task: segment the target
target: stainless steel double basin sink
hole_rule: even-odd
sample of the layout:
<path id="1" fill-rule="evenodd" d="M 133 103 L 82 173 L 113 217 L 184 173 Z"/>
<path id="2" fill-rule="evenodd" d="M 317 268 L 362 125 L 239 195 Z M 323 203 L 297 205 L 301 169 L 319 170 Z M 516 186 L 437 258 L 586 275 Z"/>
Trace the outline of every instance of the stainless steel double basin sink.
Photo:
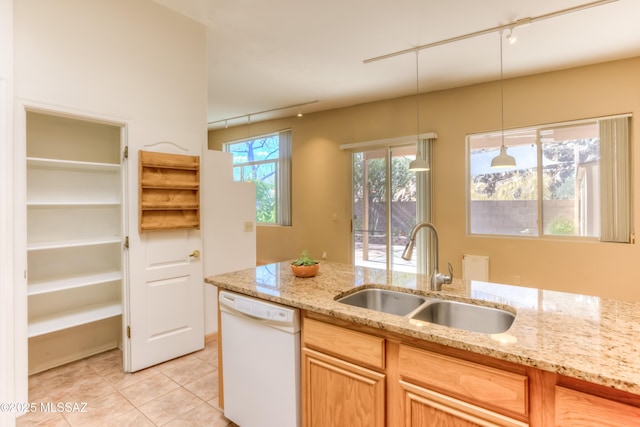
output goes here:
<path id="1" fill-rule="evenodd" d="M 450 300 L 446 300 L 391 290 L 375 288 L 367 288 L 337 299 L 338 302 L 390 314 L 408 317 L 416 321 L 422 321 L 474 332 L 493 334 L 503 333 L 509 329 L 515 319 L 515 315 L 508 311 L 496 308 Z"/>

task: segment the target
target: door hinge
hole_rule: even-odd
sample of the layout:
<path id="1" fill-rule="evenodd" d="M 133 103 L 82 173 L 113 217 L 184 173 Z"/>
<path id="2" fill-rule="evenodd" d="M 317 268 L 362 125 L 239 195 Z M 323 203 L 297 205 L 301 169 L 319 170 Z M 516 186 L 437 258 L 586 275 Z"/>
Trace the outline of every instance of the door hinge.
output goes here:
<path id="1" fill-rule="evenodd" d="M 129 236 L 125 236 L 124 243 L 123 245 L 125 249 L 128 249 L 129 247 Z"/>
<path id="2" fill-rule="evenodd" d="M 127 336 L 127 338 L 131 338 L 131 330 L 130 326 L 127 326 L 127 332 L 126 330 Z"/>
<path id="3" fill-rule="evenodd" d="M 128 146 L 126 146 L 124 147 L 123 158 L 126 159 L 128 158 Z"/>

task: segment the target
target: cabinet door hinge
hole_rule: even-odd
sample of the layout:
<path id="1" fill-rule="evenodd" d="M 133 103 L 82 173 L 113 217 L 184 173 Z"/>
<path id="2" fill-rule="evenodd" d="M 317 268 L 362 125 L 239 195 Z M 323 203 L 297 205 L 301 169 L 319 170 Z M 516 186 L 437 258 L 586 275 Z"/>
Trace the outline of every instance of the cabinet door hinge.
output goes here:
<path id="1" fill-rule="evenodd" d="M 127 336 L 127 338 L 131 338 L 131 330 L 130 326 L 127 326 L 127 332 L 126 330 Z"/>
<path id="2" fill-rule="evenodd" d="M 123 245 L 125 249 L 128 249 L 129 247 L 129 236 L 125 236 L 124 245 Z"/>
<path id="3" fill-rule="evenodd" d="M 128 146 L 126 146 L 124 147 L 123 158 L 126 159 L 128 158 Z"/>

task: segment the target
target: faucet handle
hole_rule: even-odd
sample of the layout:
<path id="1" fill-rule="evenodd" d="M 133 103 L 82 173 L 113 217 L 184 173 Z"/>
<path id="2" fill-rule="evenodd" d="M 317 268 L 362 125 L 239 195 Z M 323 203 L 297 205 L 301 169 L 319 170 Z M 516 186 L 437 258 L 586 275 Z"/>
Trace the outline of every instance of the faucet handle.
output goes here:
<path id="1" fill-rule="evenodd" d="M 453 268 L 451 263 L 449 261 L 448 263 L 448 269 L 449 275 L 444 277 L 445 280 L 444 281 L 445 284 L 451 284 L 453 279 Z"/>

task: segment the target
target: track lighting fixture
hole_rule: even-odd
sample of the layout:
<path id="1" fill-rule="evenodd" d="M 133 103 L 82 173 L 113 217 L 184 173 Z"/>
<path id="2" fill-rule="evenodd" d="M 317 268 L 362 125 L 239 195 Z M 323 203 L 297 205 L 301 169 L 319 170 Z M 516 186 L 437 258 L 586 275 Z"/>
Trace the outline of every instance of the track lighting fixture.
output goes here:
<path id="1" fill-rule="evenodd" d="M 229 123 L 243 118 L 247 118 L 248 125 L 251 123 L 251 116 L 255 116 L 278 111 L 296 108 L 319 102 L 318 100 L 308 102 L 269 109 L 236 116 L 210 122 L 208 122 L 208 126 L 214 125 L 220 123 L 224 123 L 225 127 L 228 127 Z M 302 112 L 298 108 L 297 117 L 302 117 Z"/>
<path id="2" fill-rule="evenodd" d="M 515 31 L 515 27 L 511 27 L 507 29 L 507 33 L 506 38 L 509 42 L 511 44 L 515 44 L 517 40 L 517 37 L 514 32 Z"/>

